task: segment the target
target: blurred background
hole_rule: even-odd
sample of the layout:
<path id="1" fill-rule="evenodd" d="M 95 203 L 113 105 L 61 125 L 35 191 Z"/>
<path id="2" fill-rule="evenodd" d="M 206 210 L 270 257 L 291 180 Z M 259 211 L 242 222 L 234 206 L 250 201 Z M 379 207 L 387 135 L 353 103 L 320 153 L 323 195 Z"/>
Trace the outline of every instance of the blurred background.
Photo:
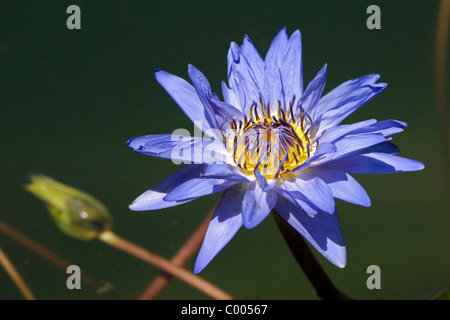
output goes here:
<path id="1" fill-rule="evenodd" d="M 121 236 L 169 259 L 196 228 L 220 197 L 216 194 L 177 207 L 151 212 L 131 212 L 127 205 L 143 192 L 179 168 L 170 161 L 133 153 L 125 144 L 128 139 L 146 134 L 169 133 L 180 127 L 193 131 L 192 124 L 154 79 L 153 69 L 160 68 L 187 79 L 187 63 L 193 64 L 207 76 L 214 91 L 220 93 L 220 81 L 226 79 L 226 56 L 231 40 L 240 44 L 247 33 L 263 57 L 279 28 L 286 26 L 289 34 L 300 28 L 302 35 L 305 85 L 311 80 L 324 63 L 328 63 L 327 92 L 344 81 L 370 73 L 380 73 L 380 81 L 390 84 L 382 94 L 346 119 L 347 123 L 373 118 L 403 120 L 409 125 L 405 132 L 395 136 L 393 142 L 400 147 L 402 156 L 419 160 L 426 165 L 425 171 L 387 175 L 354 175 L 372 198 L 372 207 L 366 208 L 338 201 L 337 207 L 348 251 L 348 267 L 339 270 L 318 254 L 317 258 L 335 284 L 351 297 L 366 299 L 417 299 L 450 286 L 450 232 L 449 191 L 446 186 L 436 107 L 434 72 L 434 53 L 439 1 L 396 2 L 392 1 L 202 1 L 0 1 L 0 137 L 0 220 L 12 226 L 72 264 L 80 266 L 81 272 L 112 287 L 114 295 L 123 299 L 136 299 L 160 271 L 99 241 L 84 242 L 67 237 L 55 227 L 42 203 L 22 188 L 31 174 L 38 172 L 85 191 L 98 198 L 110 209 L 115 221 L 114 231 Z M 257 229 L 241 229 L 228 245 L 200 275 L 239 299 L 316 299 L 314 290 L 296 263 L 279 233 L 273 218 L 269 217 Z M 108 298 L 85 285 L 80 290 L 67 290 L 67 274 L 28 249 L 0 233 L 0 244 L 38 299 L 104 299 Z M 204 299 L 208 297 L 175 278 L 159 298 L 164 299 Z M 0 299 L 23 299 L 6 273 L 0 268 Z M 381 290 L 370 290 L 366 287 L 367 267 L 374 264 L 381 267 Z M 381 30 L 368 30 L 366 7 L 375 3 L 381 8 Z M 72 3 L 81 7 L 81 30 L 67 30 L 67 8 Z M 196 256 L 185 267 L 192 270 Z"/>

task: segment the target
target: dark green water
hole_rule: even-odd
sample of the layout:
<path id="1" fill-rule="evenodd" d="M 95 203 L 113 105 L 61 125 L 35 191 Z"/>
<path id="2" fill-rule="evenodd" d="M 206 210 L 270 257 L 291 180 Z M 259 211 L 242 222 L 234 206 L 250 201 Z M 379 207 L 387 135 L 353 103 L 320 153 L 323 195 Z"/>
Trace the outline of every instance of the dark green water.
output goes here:
<path id="1" fill-rule="evenodd" d="M 111 283 L 118 298 L 137 298 L 159 271 L 98 241 L 84 243 L 67 237 L 54 227 L 42 203 L 22 189 L 30 173 L 40 172 L 92 194 L 108 205 L 114 217 L 116 233 L 169 259 L 192 232 L 219 198 L 216 194 L 178 207 L 152 212 L 131 212 L 127 206 L 133 199 L 177 169 L 171 161 L 143 156 L 132 152 L 124 143 L 130 138 L 151 133 L 169 133 L 178 128 L 193 129 L 192 124 L 154 79 L 153 68 L 161 68 L 187 79 L 187 64 L 192 63 L 206 75 L 215 91 L 220 91 L 220 81 L 226 78 L 226 55 L 230 41 L 240 42 L 247 33 L 263 56 L 272 39 L 283 25 L 292 33 L 296 28 L 302 31 L 305 84 L 309 82 L 324 63 L 328 63 L 327 92 L 342 82 L 369 73 L 378 73 L 389 88 L 345 121 L 350 122 L 372 118 L 404 120 L 410 128 L 393 138 L 403 155 L 426 163 L 425 171 L 390 175 L 356 176 L 371 196 L 373 206 L 365 208 L 341 202 L 337 204 L 348 252 L 348 266 L 340 270 L 318 255 L 318 259 L 337 286 L 354 298 L 399 299 L 420 298 L 438 289 L 450 287 L 450 218 L 435 104 L 433 65 L 438 1 L 376 1 L 381 9 L 381 30 L 367 30 L 366 25 L 368 1 L 111 1 L 1 1 L 0 6 L 0 108 L 2 123 L 0 127 L 0 218 L 73 264 L 77 264 L 89 277 Z M 313 299 L 314 291 L 286 247 L 273 221 L 271 216 L 251 232 L 243 229 L 200 275 L 241 299 Z M 66 288 L 67 274 L 0 233 L 0 244 L 39 299 L 105 299 L 87 286 L 75 292 Z M 160 298 L 167 299 L 202 299 L 208 297 L 175 279 Z M 0 299 L 22 299 L 21 295 L 4 271 L 0 268 Z M 82 30 L 68 30 L 66 9 L 71 3 L 81 6 Z M 373 264 L 381 267 L 381 290 L 371 290 L 366 287 L 367 267 Z M 194 257 L 185 267 L 193 270 Z"/>

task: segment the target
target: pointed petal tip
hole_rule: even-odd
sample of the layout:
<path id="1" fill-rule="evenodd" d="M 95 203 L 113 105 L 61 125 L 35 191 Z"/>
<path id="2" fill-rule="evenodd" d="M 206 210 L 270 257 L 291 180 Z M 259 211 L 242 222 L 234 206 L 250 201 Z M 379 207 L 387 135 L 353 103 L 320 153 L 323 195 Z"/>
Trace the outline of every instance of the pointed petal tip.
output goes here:
<path id="1" fill-rule="evenodd" d="M 161 69 L 157 68 L 156 67 L 153 71 L 155 78 L 158 79 L 159 72 L 160 73 L 164 73 L 165 71 Z"/>
<path id="2" fill-rule="evenodd" d="M 382 90 L 384 90 L 387 86 L 388 84 L 384 82 L 376 83 L 376 81 L 378 81 L 380 77 L 380 74 L 372 74 L 373 78 L 372 77 L 373 82 L 371 86 L 375 88 L 373 89 L 377 89 L 377 91 Z"/>
<path id="3" fill-rule="evenodd" d="M 366 207 L 370 207 L 372 205 L 371 200 L 369 197 L 365 202 L 361 203 L 362 206 Z"/>
<path id="4" fill-rule="evenodd" d="M 344 268 L 345 268 L 347 263 L 346 258 L 346 256 L 343 260 L 335 261 L 333 264 L 339 268 L 343 269 Z"/>
<path id="5" fill-rule="evenodd" d="M 189 63 L 188 66 L 188 72 L 195 71 L 199 70 L 193 65 Z"/>
<path id="6" fill-rule="evenodd" d="M 368 83 L 367 84 L 371 85 L 373 87 L 379 89 L 377 90 L 382 90 L 387 87 L 388 84 L 384 82 L 375 83 L 381 78 L 380 74 L 374 73 L 372 74 L 368 74 L 365 76 L 362 77 L 369 77 L 371 81 Z"/>
<path id="7" fill-rule="evenodd" d="M 334 200 L 329 203 L 327 203 L 326 207 L 325 207 L 322 209 L 325 213 L 330 214 L 335 214 L 336 208 L 335 201 L 333 197 L 333 199 Z"/>
<path id="8" fill-rule="evenodd" d="M 298 29 L 297 29 L 291 34 L 291 38 L 294 37 L 299 37 L 301 41 L 301 31 Z"/>
<path id="9" fill-rule="evenodd" d="M 164 76 L 168 74 L 169 74 L 169 73 L 161 69 L 156 68 L 155 70 L 154 68 L 154 74 L 155 78 L 158 82 L 158 84 L 159 82 L 162 86 L 161 79 L 164 79 Z"/>
<path id="10" fill-rule="evenodd" d="M 282 39 L 285 39 L 286 43 L 289 38 L 288 33 L 287 35 L 287 30 L 285 26 L 283 26 L 278 32 L 272 41 L 273 44 L 274 40 L 280 41 L 278 40 Z"/>
<path id="11" fill-rule="evenodd" d="M 233 41 L 230 44 L 229 52 L 231 53 L 232 57 L 234 62 L 238 62 L 241 50 L 237 43 Z"/>
<path id="12" fill-rule="evenodd" d="M 402 126 L 404 127 L 402 128 L 407 128 L 408 126 L 409 125 L 405 122 L 400 120 L 394 120 L 394 121 Z"/>
<path id="13" fill-rule="evenodd" d="M 145 205 L 145 197 L 143 197 L 142 195 L 138 197 L 129 204 L 128 207 L 131 211 L 148 211 L 152 210 L 152 208 Z"/>
<path id="14" fill-rule="evenodd" d="M 425 166 L 422 162 L 416 161 L 417 162 L 416 167 L 416 169 L 414 170 L 410 170 L 413 171 L 420 171 L 425 169 Z"/>
<path id="15" fill-rule="evenodd" d="M 199 260 L 199 256 L 197 256 L 197 259 L 194 266 L 193 270 L 193 274 L 197 275 L 201 273 L 209 264 L 212 261 L 210 261 L 206 263 L 200 259 Z"/>
<path id="16" fill-rule="evenodd" d="M 374 84 L 376 85 L 377 91 L 381 91 L 385 89 L 386 88 L 388 84 L 383 82 L 379 83 Z"/>
<path id="17" fill-rule="evenodd" d="M 367 78 L 368 82 L 365 84 L 375 89 L 379 90 L 383 90 L 387 85 L 387 83 L 381 82 L 377 83 L 377 82 L 380 78 L 381 77 L 380 74 L 374 73 L 372 74 L 368 74 L 364 76 L 360 77 L 361 78 Z"/>
<path id="18" fill-rule="evenodd" d="M 201 268 L 196 265 L 195 266 L 193 270 L 193 274 L 197 275 L 198 274 L 205 268 Z"/>
<path id="19" fill-rule="evenodd" d="M 136 203 L 136 200 L 134 201 L 128 205 L 128 208 L 132 211 L 143 211 L 141 208 L 140 210 Z"/>
<path id="20" fill-rule="evenodd" d="M 374 83 L 380 78 L 380 74 L 374 73 L 375 74 L 370 74 L 366 76 L 371 76 L 373 77 L 373 81 Z"/>
<path id="21" fill-rule="evenodd" d="M 424 163 L 421 162 L 413 159 L 399 157 L 397 156 L 395 157 L 402 160 L 404 164 L 403 168 L 398 168 L 396 172 L 409 172 L 420 171 L 425 169 L 425 167 Z"/>
<path id="22" fill-rule="evenodd" d="M 371 204 L 371 200 L 367 195 L 367 198 L 360 198 L 358 202 L 354 201 L 352 202 L 345 200 L 341 200 L 346 202 L 355 204 L 366 208 L 371 207 L 372 203 Z"/>
<path id="23" fill-rule="evenodd" d="M 141 150 L 143 147 L 140 143 L 136 143 L 136 141 L 139 137 L 129 139 L 126 143 L 126 147 L 127 146 L 133 149 L 134 152 Z"/>
<path id="24" fill-rule="evenodd" d="M 324 257 L 337 267 L 342 269 L 342 268 L 346 267 L 347 263 L 347 258 L 346 245 L 342 246 L 334 243 L 332 241 L 328 241 L 328 250 L 324 253 Z"/>
<path id="25" fill-rule="evenodd" d="M 248 230 L 250 230 L 257 226 L 259 224 L 253 223 L 251 222 L 253 221 L 245 221 L 248 219 L 243 218 L 244 222 L 243 220 L 243 226 Z"/>
<path id="26" fill-rule="evenodd" d="M 323 66 L 321 69 L 318 73 L 318 75 L 323 74 L 323 81 L 326 81 L 328 66 L 327 62 L 326 64 L 325 62 Z"/>

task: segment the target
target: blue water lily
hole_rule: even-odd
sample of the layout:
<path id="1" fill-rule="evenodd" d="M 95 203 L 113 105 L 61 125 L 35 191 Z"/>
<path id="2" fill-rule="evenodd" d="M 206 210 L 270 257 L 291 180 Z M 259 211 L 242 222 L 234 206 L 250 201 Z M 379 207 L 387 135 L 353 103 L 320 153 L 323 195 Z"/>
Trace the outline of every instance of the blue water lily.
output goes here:
<path id="1" fill-rule="evenodd" d="M 180 134 L 156 134 L 131 139 L 126 143 L 135 151 L 143 154 L 170 159 L 187 164 L 172 175 L 138 197 L 129 207 L 133 210 L 140 211 L 161 209 L 181 204 L 214 193 L 224 191 L 211 220 L 195 264 L 194 273 L 200 273 L 243 226 L 248 229 L 255 227 L 274 209 L 324 256 L 337 267 L 346 266 L 346 249 L 335 205 L 334 198 L 363 206 L 370 206 L 371 202 L 365 190 L 350 174 L 357 173 L 378 174 L 421 170 L 425 166 L 417 161 L 397 156 L 399 150 L 390 142 L 391 136 L 402 131 L 407 123 L 395 120 L 378 121 L 374 119 L 344 125 L 340 124 L 345 118 L 386 89 L 386 83 L 376 83 L 379 74 L 371 74 L 347 81 L 323 96 L 327 71 L 326 63 L 304 90 L 302 67 L 301 33 L 298 29 L 289 37 L 284 27 L 273 40 L 264 59 L 259 54 L 249 38 L 245 36 L 241 47 L 232 41 L 228 54 L 228 83 L 222 82 L 223 101 L 213 92 L 206 77 L 192 65 L 187 68 L 192 85 L 183 79 L 162 70 L 155 70 L 156 79 L 184 112 L 205 135 L 201 137 L 192 137 Z"/>

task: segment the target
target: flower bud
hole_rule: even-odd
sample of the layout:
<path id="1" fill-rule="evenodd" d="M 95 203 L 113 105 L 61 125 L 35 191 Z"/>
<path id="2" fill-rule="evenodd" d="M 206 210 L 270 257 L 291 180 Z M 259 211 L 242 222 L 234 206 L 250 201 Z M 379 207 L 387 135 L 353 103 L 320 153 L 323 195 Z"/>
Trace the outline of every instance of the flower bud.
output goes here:
<path id="1" fill-rule="evenodd" d="M 82 240 L 91 240 L 96 238 L 103 232 L 112 229 L 112 217 L 105 205 L 98 200 L 83 192 L 65 185 L 41 174 L 36 174 L 31 176 L 31 182 L 25 185 L 25 189 L 32 193 L 40 199 L 45 202 L 52 218 L 61 231 L 72 237 Z"/>

